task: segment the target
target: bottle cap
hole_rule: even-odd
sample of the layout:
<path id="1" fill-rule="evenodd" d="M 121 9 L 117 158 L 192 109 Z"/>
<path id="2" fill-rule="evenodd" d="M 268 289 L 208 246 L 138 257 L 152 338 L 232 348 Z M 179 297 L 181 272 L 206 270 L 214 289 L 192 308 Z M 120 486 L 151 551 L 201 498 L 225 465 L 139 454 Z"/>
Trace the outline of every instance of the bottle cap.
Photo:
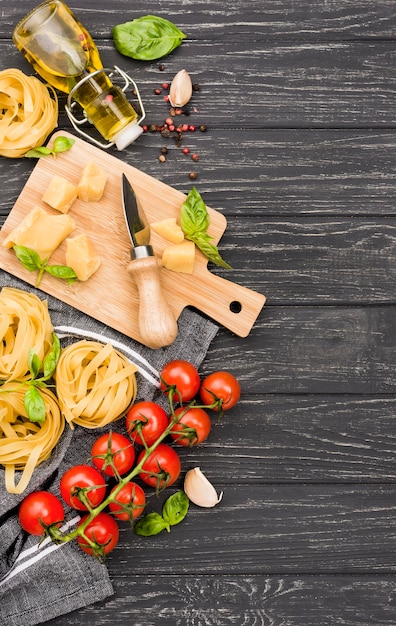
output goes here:
<path id="1" fill-rule="evenodd" d="M 115 143 L 118 150 L 123 150 L 137 139 L 143 132 L 143 130 L 141 126 L 135 122 L 133 122 L 114 135 L 111 140 Z"/>

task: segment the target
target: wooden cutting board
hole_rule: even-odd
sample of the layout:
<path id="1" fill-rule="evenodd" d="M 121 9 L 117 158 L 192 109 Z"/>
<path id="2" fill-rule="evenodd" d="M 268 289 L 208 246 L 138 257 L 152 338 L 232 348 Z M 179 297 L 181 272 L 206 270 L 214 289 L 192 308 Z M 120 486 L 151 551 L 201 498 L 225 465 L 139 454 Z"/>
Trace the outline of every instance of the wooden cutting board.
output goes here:
<path id="1" fill-rule="evenodd" d="M 45 273 L 40 285 L 41 290 L 67 303 L 128 336 L 140 341 L 138 322 L 138 297 L 136 288 L 126 268 L 130 259 L 131 244 L 124 220 L 121 198 L 121 173 L 125 173 L 132 185 L 149 223 L 173 216 L 179 218 L 181 205 L 185 201 L 186 195 L 77 137 L 63 131 L 54 134 L 49 144 L 59 135 L 72 137 L 76 142 L 70 150 L 55 157 L 46 157 L 39 160 L 4 224 L 0 232 L 0 267 L 34 286 L 37 275 L 26 270 L 17 259 L 13 250 L 5 249 L 1 244 L 8 235 L 35 206 L 39 206 L 51 213 L 57 213 L 42 201 L 42 196 L 53 176 L 57 174 L 66 178 L 77 186 L 83 168 L 89 159 L 101 166 L 108 176 L 105 193 L 98 203 L 87 203 L 77 199 L 69 212 L 77 224 L 76 229 L 70 236 L 82 233 L 89 235 L 102 262 L 96 273 L 86 282 L 78 281 L 71 286 Z M 192 276 L 161 269 L 163 292 L 177 319 L 185 306 L 191 306 L 201 311 L 239 336 L 244 337 L 248 335 L 266 300 L 265 296 L 217 276 L 208 271 L 206 258 L 197 250 L 194 272 Z M 221 213 L 208 207 L 210 218 L 209 233 L 217 245 L 226 227 L 226 219 Z M 168 242 L 152 231 L 151 241 L 156 255 L 160 257 Z M 65 264 L 65 242 L 51 255 L 51 263 Z"/>

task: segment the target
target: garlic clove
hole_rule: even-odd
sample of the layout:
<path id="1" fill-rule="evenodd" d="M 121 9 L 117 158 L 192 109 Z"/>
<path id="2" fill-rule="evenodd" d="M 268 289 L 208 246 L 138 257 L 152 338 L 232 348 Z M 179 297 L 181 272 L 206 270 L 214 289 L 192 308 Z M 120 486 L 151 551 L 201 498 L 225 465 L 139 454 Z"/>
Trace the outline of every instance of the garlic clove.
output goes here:
<path id="1" fill-rule="evenodd" d="M 201 471 L 199 467 L 195 467 L 187 472 L 184 481 L 184 490 L 189 500 L 198 506 L 209 508 L 213 507 L 221 501 L 224 492 L 221 492 L 219 497 L 214 487 Z"/>
<path id="2" fill-rule="evenodd" d="M 191 78 L 185 69 L 178 72 L 173 79 L 170 87 L 169 98 L 170 104 L 174 107 L 180 108 L 184 106 L 188 103 L 192 96 L 193 91 Z"/>

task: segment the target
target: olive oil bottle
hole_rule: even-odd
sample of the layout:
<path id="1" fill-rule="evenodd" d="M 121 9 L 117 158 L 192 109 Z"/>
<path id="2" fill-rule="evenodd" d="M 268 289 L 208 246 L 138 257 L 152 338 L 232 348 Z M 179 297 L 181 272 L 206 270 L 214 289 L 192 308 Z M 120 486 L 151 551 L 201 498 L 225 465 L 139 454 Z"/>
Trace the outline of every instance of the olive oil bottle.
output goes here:
<path id="1" fill-rule="evenodd" d="M 138 115 L 121 88 L 113 84 L 103 67 L 98 50 L 89 33 L 61 0 L 47 0 L 31 11 L 16 27 L 13 32 L 14 43 L 41 77 L 52 86 L 65 93 L 70 94 L 83 109 L 87 118 L 107 141 L 115 142 L 118 148 L 122 149 L 135 140 L 142 130 L 137 123 Z"/>

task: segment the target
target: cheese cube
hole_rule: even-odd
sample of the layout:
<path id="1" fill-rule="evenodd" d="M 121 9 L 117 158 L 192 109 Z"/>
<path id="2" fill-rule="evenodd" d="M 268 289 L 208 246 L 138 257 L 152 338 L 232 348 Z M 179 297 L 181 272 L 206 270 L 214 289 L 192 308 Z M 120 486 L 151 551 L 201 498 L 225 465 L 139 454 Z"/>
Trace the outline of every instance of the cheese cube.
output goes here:
<path id="1" fill-rule="evenodd" d="M 62 213 L 67 213 L 73 204 L 77 197 L 77 189 L 71 182 L 60 176 L 56 175 L 51 179 L 50 183 L 41 199 L 54 209 L 58 210 Z"/>
<path id="2" fill-rule="evenodd" d="M 164 238 L 168 241 L 175 244 L 181 243 L 184 239 L 184 234 L 180 226 L 176 222 L 176 218 L 172 217 L 157 222 L 151 223 L 150 226 L 152 230 Z"/>
<path id="3" fill-rule="evenodd" d="M 162 257 L 162 263 L 165 268 L 175 272 L 190 274 L 193 274 L 195 255 L 195 245 L 193 241 L 186 240 L 181 243 L 169 246 L 164 249 Z"/>
<path id="4" fill-rule="evenodd" d="M 85 281 L 99 268 L 101 261 L 97 255 L 91 241 L 87 235 L 81 234 L 71 238 L 67 238 L 66 242 L 67 246 L 66 255 L 66 264 L 74 270 L 77 276 L 80 281 Z"/>
<path id="5" fill-rule="evenodd" d="M 16 245 L 24 246 L 33 250 L 40 256 L 41 260 L 49 258 L 52 253 L 60 244 L 76 227 L 75 221 L 67 214 L 55 215 L 51 215 L 41 208 L 36 206 L 29 213 L 13 231 L 7 236 L 2 245 L 6 248 L 10 248 Z"/>
<path id="6" fill-rule="evenodd" d="M 101 168 L 93 162 L 89 161 L 84 168 L 82 175 L 77 187 L 78 198 L 86 202 L 97 202 L 102 198 L 107 180 L 107 176 Z"/>

